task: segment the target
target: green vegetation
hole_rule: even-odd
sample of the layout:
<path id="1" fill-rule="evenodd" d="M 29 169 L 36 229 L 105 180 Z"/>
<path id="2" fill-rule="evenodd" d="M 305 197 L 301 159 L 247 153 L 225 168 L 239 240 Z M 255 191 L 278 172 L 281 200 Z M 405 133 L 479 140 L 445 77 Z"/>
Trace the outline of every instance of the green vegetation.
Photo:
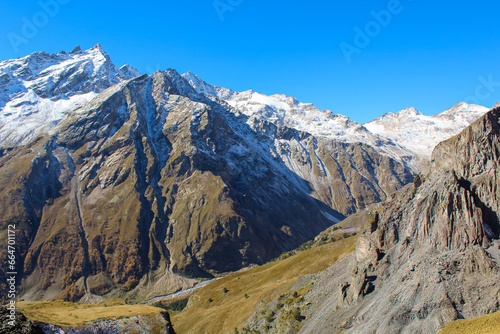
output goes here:
<path id="1" fill-rule="evenodd" d="M 189 298 L 182 298 L 184 299 L 172 300 L 164 300 L 158 301 L 152 304 L 152 306 L 164 309 L 170 311 L 181 311 L 187 306 Z"/>
<path id="2" fill-rule="evenodd" d="M 283 260 L 306 250 L 317 247 L 351 237 L 357 235 L 357 232 L 353 231 L 357 228 L 361 231 L 367 226 L 374 222 L 378 214 L 373 214 L 373 211 L 369 209 L 365 209 L 348 217 L 348 218 L 324 231 L 318 236 L 314 240 L 310 240 L 304 243 L 297 248 L 288 252 L 283 253 L 278 257 L 269 262 L 273 262 Z"/>
<path id="3" fill-rule="evenodd" d="M 302 315 L 300 307 L 308 287 L 302 288 L 298 291 L 290 290 L 292 285 L 296 283 L 302 276 L 318 272 L 323 270 L 355 250 L 356 234 L 361 232 L 376 220 L 372 210 L 368 209 L 359 212 L 321 233 L 316 239 L 305 243 L 295 250 L 283 254 L 277 259 L 262 266 L 227 276 L 199 289 L 191 295 L 189 306 L 181 312 L 175 312 L 171 315 L 177 334 L 190 333 L 226 333 L 230 332 L 241 333 L 256 333 L 256 329 L 242 328 L 242 324 L 250 318 L 257 310 L 262 309 L 261 314 L 266 322 L 267 329 L 274 327 L 281 321 L 293 324 L 294 328 L 300 328 L 302 321 L 306 318 Z M 261 309 L 262 305 L 267 305 L 278 297 L 278 302 L 274 307 Z M 382 209 L 377 207 L 378 212 Z"/>

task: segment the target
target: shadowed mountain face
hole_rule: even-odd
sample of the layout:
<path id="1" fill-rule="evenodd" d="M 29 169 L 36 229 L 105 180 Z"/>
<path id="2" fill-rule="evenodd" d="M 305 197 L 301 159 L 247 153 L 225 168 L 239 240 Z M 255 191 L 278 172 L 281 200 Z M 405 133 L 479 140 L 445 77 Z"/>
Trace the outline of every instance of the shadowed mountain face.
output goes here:
<path id="1" fill-rule="evenodd" d="M 56 298 L 75 300 L 85 295 L 127 296 L 137 298 L 168 293 L 191 286 L 193 281 L 185 277 L 210 276 L 215 273 L 239 269 L 251 263 L 261 263 L 310 239 L 343 217 L 332 208 L 340 207 L 347 213 L 357 206 L 379 201 L 388 193 L 400 188 L 412 178 L 411 173 L 402 165 L 362 144 L 337 144 L 331 141 L 322 142 L 308 134 L 262 121 L 249 126 L 245 115 L 239 115 L 222 102 L 197 93 L 176 71 L 168 70 L 122 82 L 104 91 L 48 133 L 39 136 L 25 146 L 11 149 L 0 157 L 0 218 L 2 238 L 6 238 L 8 224 L 15 225 L 18 279 L 21 283 L 20 295 L 27 299 Z M 307 180 L 290 169 L 291 163 L 298 169 L 315 171 Z M 334 205 L 331 198 L 339 203 L 355 201 L 347 206 Z M 2 259 L 6 257 L 6 250 L 2 250 Z"/>
<path id="2" fill-rule="evenodd" d="M 422 179 L 418 178 L 404 189 L 395 200 L 384 209 L 376 221 L 359 237 L 356 252 L 350 265 L 353 274 L 340 274 L 342 268 L 337 268 L 337 274 L 329 275 L 328 280 L 332 294 L 318 303 L 311 311 L 311 317 L 300 333 L 318 333 L 325 329 L 345 329 L 345 333 L 435 333 L 449 321 L 483 315 L 498 310 L 500 301 L 498 293 L 500 286 L 499 279 L 500 244 L 499 239 L 500 159 L 500 107 L 489 112 L 458 135 L 437 145 L 432 155 L 432 167 L 430 173 Z"/>

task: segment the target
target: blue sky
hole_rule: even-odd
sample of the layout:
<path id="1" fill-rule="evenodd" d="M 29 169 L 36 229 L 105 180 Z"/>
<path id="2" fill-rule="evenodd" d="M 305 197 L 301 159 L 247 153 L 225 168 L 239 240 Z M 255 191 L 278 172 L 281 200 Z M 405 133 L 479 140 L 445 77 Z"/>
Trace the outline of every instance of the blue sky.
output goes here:
<path id="1" fill-rule="evenodd" d="M 499 3 L 495 1 L 452 1 L 408 0 L 364 1 L 342 0 L 325 1 L 201 0 L 161 1 L 95 1 L 59 0 L 21 1 L 5 0 L 0 3 L 0 59 L 17 58 L 39 50 L 54 53 L 63 50 L 70 51 L 76 44 L 88 49 L 99 42 L 118 67 L 127 62 L 145 74 L 172 67 L 182 73 L 190 70 L 209 83 L 241 91 L 251 89 L 266 94 L 280 93 L 294 96 L 304 102 L 311 102 L 321 109 L 330 109 L 362 123 L 386 113 L 412 106 L 429 115 L 445 110 L 460 101 L 475 102 L 489 107 L 500 100 L 500 27 L 498 23 Z M 36 30 L 27 29 L 31 23 Z"/>

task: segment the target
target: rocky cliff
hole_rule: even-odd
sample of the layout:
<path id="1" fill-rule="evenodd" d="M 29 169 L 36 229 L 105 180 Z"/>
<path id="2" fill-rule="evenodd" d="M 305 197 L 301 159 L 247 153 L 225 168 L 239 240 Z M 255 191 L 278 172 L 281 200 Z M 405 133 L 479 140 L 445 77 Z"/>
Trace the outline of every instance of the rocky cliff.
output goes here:
<path id="1" fill-rule="evenodd" d="M 500 259 L 499 224 L 500 168 L 499 163 L 500 141 L 500 108 L 495 108 L 456 136 L 439 144 L 432 153 L 432 169 L 424 178 L 418 177 L 409 185 L 378 215 L 378 219 L 359 237 L 355 254 L 343 264 L 337 264 L 321 275 L 307 297 L 314 304 L 308 308 L 306 315 L 308 319 L 300 333 L 435 333 L 451 320 L 474 317 L 497 311 L 500 303 L 499 264 Z M 329 295 L 319 294 L 326 289 L 330 290 Z"/>

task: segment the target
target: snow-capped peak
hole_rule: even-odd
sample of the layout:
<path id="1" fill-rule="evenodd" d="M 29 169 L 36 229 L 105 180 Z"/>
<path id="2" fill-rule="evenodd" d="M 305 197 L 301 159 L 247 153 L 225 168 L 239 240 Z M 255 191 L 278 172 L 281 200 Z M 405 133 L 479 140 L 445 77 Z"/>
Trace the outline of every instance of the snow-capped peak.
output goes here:
<path id="1" fill-rule="evenodd" d="M 438 116 L 471 117 L 476 119 L 483 114 L 488 111 L 488 108 L 478 105 L 472 104 L 468 104 L 465 102 L 460 102 L 454 106 L 434 116 Z"/>
<path id="2" fill-rule="evenodd" d="M 24 143 L 42 131 L 54 126 L 67 117 L 67 113 L 71 112 L 86 103 L 103 90 L 120 82 L 134 77 L 141 74 L 134 68 L 126 65 L 121 68 L 115 66 L 99 44 L 83 52 L 78 46 L 69 54 L 63 51 L 55 54 L 49 54 L 45 52 L 36 52 L 24 57 L 0 62 L 0 146 L 7 146 Z"/>
<path id="3" fill-rule="evenodd" d="M 183 74 L 182 77 L 187 80 L 190 84 L 198 93 L 202 93 L 209 96 L 216 97 L 217 97 L 217 93 L 214 86 L 212 86 L 208 84 L 202 80 L 196 75 L 190 71 Z"/>
<path id="4" fill-rule="evenodd" d="M 240 112 L 250 117 L 247 122 L 252 123 L 254 119 L 261 119 L 309 133 L 316 136 L 343 142 L 362 142 L 377 148 L 381 152 L 397 159 L 403 157 L 410 164 L 414 163 L 418 165 L 421 158 L 428 160 L 434 147 L 440 142 L 458 133 L 489 109 L 483 107 L 461 103 L 439 114 L 432 116 L 427 116 L 412 107 L 406 108 L 395 113 L 389 112 L 371 122 L 361 125 L 351 120 L 346 116 L 336 114 L 329 110 L 320 110 L 310 103 L 302 103 L 293 97 L 280 94 L 266 95 L 250 90 L 239 92 L 228 89 L 210 85 L 191 72 L 186 72 L 183 76 L 197 92 L 223 100 Z"/>
<path id="5" fill-rule="evenodd" d="M 423 157 L 429 159 L 433 149 L 438 143 L 460 132 L 478 118 L 487 112 L 488 108 L 462 102 L 449 109 L 433 116 L 427 116 L 417 111 L 413 108 L 408 108 L 395 113 L 388 113 L 363 125 L 371 132 L 390 139 L 396 143 Z"/>
<path id="6" fill-rule="evenodd" d="M 119 69 L 122 74 L 126 76 L 131 78 L 136 77 L 141 75 L 141 74 L 137 69 L 133 67 L 128 64 L 126 64 L 119 68 Z"/>
<path id="7" fill-rule="evenodd" d="M 224 88 L 210 85 L 191 72 L 187 72 L 182 75 L 193 87 L 197 92 L 223 100 L 236 109 L 251 118 L 255 118 L 264 119 L 273 123 L 286 126 L 317 135 L 347 139 L 349 137 L 348 133 L 355 133 L 361 126 L 347 117 L 341 115 L 337 115 L 328 110 L 320 110 L 310 103 L 302 103 L 292 96 L 287 96 L 282 94 L 266 95 L 250 90 L 239 92 Z"/>
<path id="8" fill-rule="evenodd" d="M 413 107 L 408 107 L 410 108 L 406 108 L 396 113 L 395 116 L 399 117 L 418 116 L 423 115 L 422 113 L 417 110 Z"/>
<path id="9" fill-rule="evenodd" d="M 215 97 L 220 99 L 225 100 L 231 96 L 234 92 L 230 89 L 214 86 L 207 83 L 201 79 L 193 73 L 189 71 L 181 75 L 198 93 L 204 94 L 211 97 Z"/>
<path id="10" fill-rule="evenodd" d="M 413 107 L 410 107 L 403 109 L 395 113 L 391 112 L 386 113 L 375 120 L 393 119 L 398 120 L 405 120 L 405 119 L 418 117 L 423 115 L 423 114 Z"/>

